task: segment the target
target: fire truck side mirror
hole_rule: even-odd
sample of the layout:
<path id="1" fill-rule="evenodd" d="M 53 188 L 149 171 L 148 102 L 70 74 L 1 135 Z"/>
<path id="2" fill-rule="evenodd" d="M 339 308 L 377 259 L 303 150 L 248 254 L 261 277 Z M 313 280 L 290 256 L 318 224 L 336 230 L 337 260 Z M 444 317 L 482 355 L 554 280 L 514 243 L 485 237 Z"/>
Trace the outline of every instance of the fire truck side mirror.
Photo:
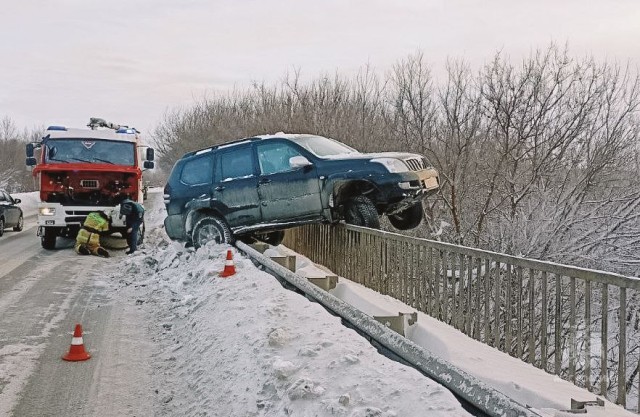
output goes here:
<path id="1" fill-rule="evenodd" d="M 36 165 L 37 163 L 37 162 L 36 158 L 32 157 L 28 157 L 27 159 L 26 157 L 26 162 L 25 162 L 27 167 L 32 167 Z"/>
<path id="2" fill-rule="evenodd" d="M 28 143 L 27 145 L 26 143 L 26 154 L 27 158 L 33 158 L 34 156 L 34 146 L 32 143 Z"/>
<path id="3" fill-rule="evenodd" d="M 149 161 L 153 161 L 154 159 L 154 149 L 152 148 L 147 148 L 146 151 L 146 160 Z"/>
<path id="4" fill-rule="evenodd" d="M 145 169 L 153 169 L 154 167 L 154 162 L 150 161 L 144 161 L 144 163 L 143 165 Z"/>

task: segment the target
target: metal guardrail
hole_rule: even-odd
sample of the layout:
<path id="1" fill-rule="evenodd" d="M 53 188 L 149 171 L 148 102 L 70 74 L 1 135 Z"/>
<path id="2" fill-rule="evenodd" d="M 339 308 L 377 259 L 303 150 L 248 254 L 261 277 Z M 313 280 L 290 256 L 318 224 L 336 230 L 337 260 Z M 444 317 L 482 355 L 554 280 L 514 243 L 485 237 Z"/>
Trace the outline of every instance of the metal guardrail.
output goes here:
<path id="1" fill-rule="evenodd" d="M 576 384 L 626 407 L 628 397 L 638 401 L 636 410 L 640 410 L 639 380 L 640 374 L 640 279 L 609 273 L 519 257 L 349 225 L 310 225 L 288 230 L 284 244 L 338 274 L 398 300 L 455 327 L 469 336 Z"/>
<path id="2" fill-rule="evenodd" d="M 238 241 L 235 245 L 248 256 L 265 267 L 267 271 L 296 289 L 346 321 L 361 334 L 374 341 L 416 369 L 444 386 L 460 398 L 470 404 L 478 414 L 499 417 L 541 417 L 537 412 L 497 391 L 473 376 L 445 361 L 433 355 L 429 351 L 398 334 L 386 326 L 308 281 L 305 277 L 300 276 L 265 256 L 251 247 Z"/>

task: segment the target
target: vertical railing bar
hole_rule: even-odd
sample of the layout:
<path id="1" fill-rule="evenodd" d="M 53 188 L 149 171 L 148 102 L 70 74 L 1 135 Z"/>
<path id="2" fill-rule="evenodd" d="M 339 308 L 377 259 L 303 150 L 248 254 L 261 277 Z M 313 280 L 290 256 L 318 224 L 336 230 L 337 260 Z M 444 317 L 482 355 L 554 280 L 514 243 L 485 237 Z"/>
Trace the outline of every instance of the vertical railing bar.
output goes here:
<path id="1" fill-rule="evenodd" d="M 512 268 L 512 264 L 506 264 L 506 294 L 504 306 L 505 310 L 505 352 L 510 355 L 512 355 L 512 305 L 513 289 Z"/>
<path id="2" fill-rule="evenodd" d="M 496 262 L 494 286 L 494 322 L 495 324 L 494 329 L 493 346 L 500 350 L 500 330 L 501 326 L 500 315 L 500 303 L 501 271 L 501 262 Z"/>
<path id="3" fill-rule="evenodd" d="M 467 278 L 467 287 L 465 319 L 465 328 L 464 333 L 471 337 L 473 336 L 472 327 L 472 320 L 474 316 L 473 306 L 472 301 L 473 289 L 475 280 L 473 279 L 473 275 L 474 257 L 470 256 L 468 257 Z"/>
<path id="4" fill-rule="evenodd" d="M 619 330 L 619 341 L 618 364 L 618 388 L 617 403 L 623 407 L 626 407 L 626 315 L 627 317 L 626 308 L 626 298 L 627 292 L 625 287 L 619 287 L 619 292 L 620 304 L 618 312 Z"/>
<path id="5" fill-rule="evenodd" d="M 449 323 L 448 319 L 449 289 L 448 281 L 449 259 L 449 251 L 443 251 L 442 268 L 443 281 L 442 298 L 442 322 Z"/>
<path id="6" fill-rule="evenodd" d="M 529 280 L 528 284 L 529 288 L 529 336 L 528 340 L 529 356 L 529 363 L 535 366 L 536 362 L 536 352 L 535 348 L 536 330 L 536 325 L 537 321 L 535 317 L 535 273 L 532 267 L 529 270 Z"/>
<path id="7" fill-rule="evenodd" d="M 577 355 L 576 338 L 576 281 L 575 277 L 570 277 L 570 291 L 569 300 L 570 304 L 569 331 L 570 331 L 569 338 L 569 377 L 572 383 L 576 384 L 576 359 Z"/>
<path id="8" fill-rule="evenodd" d="M 585 387 L 587 390 L 591 390 L 591 328 L 593 321 L 591 315 L 591 281 L 587 280 L 585 282 L 585 355 Z"/>
<path id="9" fill-rule="evenodd" d="M 601 329 L 601 352 L 600 375 L 600 394 L 606 397 L 607 389 L 607 353 L 608 321 L 608 284 L 603 283 L 602 288 Z"/>
<path id="10" fill-rule="evenodd" d="M 427 307 L 427 314 L 434 317 L 436 316 L 433 313 L 433 308 L 435 297 L 435 292 L 434 288 L 435 276 L 434 250 L 432 247 L 428 247 L 427 272 L 428 270 L 427 279 L 428 277 L 426 294 L 427 300 L 426 299 Z"/>
<path id="11" fill-rule="evenodd" d="M 562 358 L 561 341 L 562 314 L 561 305 L 561 294 L 562 296 L 561 286 L 562 276 L 558 274 L 555 274 L 555 318 L 554 325 L 555 323 L 554 340 L 554 373 L 559 376 L 561 375 L 561 362 Z"/>
<path id="12" fill-rule="evenodd" d="M 474 337 L 476 340 L 480 340 L 481 330 L 481 319 L 480 302 L 482 294 L 481 288 L 482 278 L 483 275 L 481 270 L 482 266 L 482 259 L 477 257 L 476 262 L 476 266 L 475 283 L 474 287 L 475 291 L 475 314 L 473 314 L 474 321 L 475 325 L 474 330 Z"/>
<path id="13" fill-rule="evenodd" d="M 517 275 L 518 289 L 517 314 L 517 357 L 522 360 L 523 358 L 523 335 L 524 331 L 523 324 L 523 284 L 524 286 L 523 277 L 523 272 L 522 267 L 518 266 L 516 271 Z"/>
<path id="14" fill-rule="evenodd" d="M 484 277 L 485 275 L 484 284 L 484 327 L 483 342 L 488 345 L 490 345 L 490 303 L 491 299 L 490 292 L 491 276 L 490 261 L 487 257 L 484 262 L 485 266 Z"/>
<path id="15" fill-rule="evenodd" d="M 548 281 L 547 272 L 543 270 L 542 275 L 542 310 L 541 333 L 541 368 L 546 371 L 548 371 L 548 349 L 547 345 L 548 327 Z"/>
<path id="16" fill-rule="evenodd" d="M 464 284 L 465 280 L 465 255 L 459 252 L 458 257 L 458 269 L 459 273 L 456 280 L 457 282 L 457 294 L 455 294 L 457 301 L 455 311 L 456 319 L 455 321 L 456 325 L 455 327 L 463 332 L 464 332 L 465 326 L 464 318 L 465 314 L 465 288 L 466 288 Z"/>
<path id="17" fill-rule="evenodd" d="M 428 273 L 424 272 L 429 268 L 426 265 L 428 261 L 425 254 L 425 249 L 426 249 L 424 245 L 419 245 L 418 257 L 417 272 L 419 276 L 420 300 L 420 311 L 427 314 L 427 281 Z"/>
<path id="18" fill-rule="evenodd" d="M 434 308 L 433 317 L 438 319 L 442 319 L 441 312 L 441 303 L 440 290 L 441 272 L 442 250 L 434 250 L 434 298 L 435 304 Z"/>

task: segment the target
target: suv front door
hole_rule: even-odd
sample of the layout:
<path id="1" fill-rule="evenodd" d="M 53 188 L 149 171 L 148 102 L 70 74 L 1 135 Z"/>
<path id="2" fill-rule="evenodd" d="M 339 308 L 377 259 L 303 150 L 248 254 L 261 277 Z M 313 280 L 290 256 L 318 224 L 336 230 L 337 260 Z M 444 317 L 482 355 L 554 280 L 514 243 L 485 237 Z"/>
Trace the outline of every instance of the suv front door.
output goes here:
<path id="1" fill-rule="evenodd" d="M 258 193 L 260 197 L 263 221 L 268 222 L 286 222 L 290 220 L 319 218 L 322 214 L 322 205 L 320 195 L 320 186 L 316 167 L 312 165 L 295 169 L 290 166 L 290 158 L 296 156 L 306 156 L 299 149 L 287 141 L 275 140 L 269 140 L 257 144 L 256 148 L 260 172 L 260 177 L 258 185 Z"/>
<path id="2" fill-rule="evenodd" d="M 224 217 L 231 228 L 253 225 L 262 221 L 257 188 L 258 177 L 256 174 L 254 158 L 250 143 L 233 146 L 216 151 L 215 160 L 214 180 L 212 186 L 212 193 L 213 201 L 220 205 L 219 209 L 223 212 Z"/>

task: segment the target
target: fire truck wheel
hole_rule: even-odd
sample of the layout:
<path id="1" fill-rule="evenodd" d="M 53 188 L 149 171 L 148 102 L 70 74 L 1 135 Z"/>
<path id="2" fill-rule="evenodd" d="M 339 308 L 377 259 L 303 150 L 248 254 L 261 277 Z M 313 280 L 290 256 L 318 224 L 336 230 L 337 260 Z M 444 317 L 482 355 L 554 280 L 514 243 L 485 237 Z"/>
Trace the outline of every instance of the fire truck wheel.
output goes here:
<path id="1" fill-rule="evenodd" d="M 57 236 L 55 231 L 51 228 L 47 227 L 45 227 L 41 239 L 41 244 L 44 249 L 51 250 L 55 249 L 56 239 Z"/>

